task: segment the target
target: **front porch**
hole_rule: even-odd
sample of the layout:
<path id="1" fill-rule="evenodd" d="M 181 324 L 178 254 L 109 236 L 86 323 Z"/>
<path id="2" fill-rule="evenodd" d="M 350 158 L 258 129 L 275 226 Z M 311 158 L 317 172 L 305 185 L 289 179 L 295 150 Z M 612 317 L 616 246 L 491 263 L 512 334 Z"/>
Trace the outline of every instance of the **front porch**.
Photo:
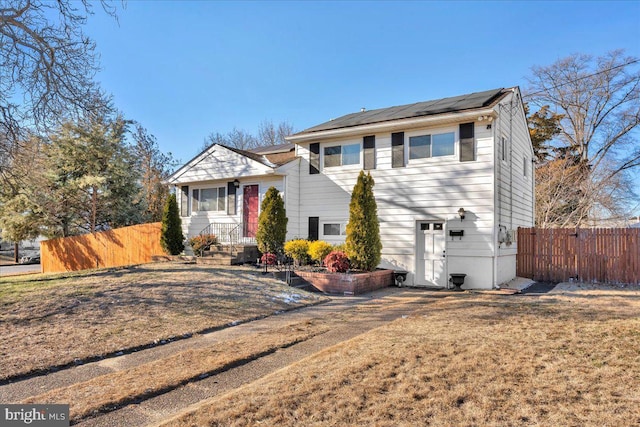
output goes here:
<path id="1" fill-rule="evenodd" d="M 197 263 L 201 264 L 218 265 L 235 265 L 255 262 L 259 257 L 254 230 L 245 230 L 243 224 L 229 223 L 211 223 L 196 235 L 210 240 L 210 245 L 198 251 L 194 249 L 194 253 L 197 257 Z"/>

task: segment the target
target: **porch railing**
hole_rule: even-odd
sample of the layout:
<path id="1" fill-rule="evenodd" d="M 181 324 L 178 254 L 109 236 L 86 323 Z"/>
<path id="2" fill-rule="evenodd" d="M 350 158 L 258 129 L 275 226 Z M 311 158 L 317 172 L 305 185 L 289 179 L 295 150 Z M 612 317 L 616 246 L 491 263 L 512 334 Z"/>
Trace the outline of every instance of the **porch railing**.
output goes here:
<path id="1" fill-rule="evenodd" d="M 228 247 L 231 255 L 234 255 L 234 250 L 237 254 L 237 246 L 244 245 L 256 244 L 256 240 L 255 237 L 245 237 L 244 229 L 242 224 L 226 223 L 211 223 L 200 232 L 199 235 L 215 235 L 218 243 Z"/>

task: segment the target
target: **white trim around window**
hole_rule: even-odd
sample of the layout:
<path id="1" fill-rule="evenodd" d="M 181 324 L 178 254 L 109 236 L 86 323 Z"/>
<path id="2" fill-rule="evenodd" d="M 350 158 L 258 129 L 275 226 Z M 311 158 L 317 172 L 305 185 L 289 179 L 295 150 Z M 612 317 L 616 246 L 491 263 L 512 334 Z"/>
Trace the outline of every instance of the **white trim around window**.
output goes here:
<path id="1" fill-rule="evenodd" d="M 192 189 L 191 196 L 191 213 L 193 214 L 199 212 L 222 212 L 226 213 L 226 186 L 221 186 L 219 187 L 208 187 Z"/>
<path id="2" fill-rule="evenodd" d="M 443 160 L 451 160 L 456 159 L 459 151 L 459 131 L 454 127 L 445 127 L 426 130 L 407 132 L 405 134 L 405 156 L 408 165 L 425 162 L 431 162 Z"/>
<path id="3" fill-rule="evenodd" d="M 362 164 L 362 146 L 361 142 L 355 142 L 351 143 L 347 142 L 348 143 L 325 145 L 322 146 L 321 153 L 322 158 L 321 161 L 323 168 L 343 167 L 355 167 L 360 168 Z"/>
<path id="4" fill-rule="evenodd" d="M 349 220 L 338 220 L 332 219 L 322 220 L 321 218 L 319 226 L 319 237 L 321 240 L 330 241 L 328 242 L 343 241 L 346 237 L 346 226 Z"/>

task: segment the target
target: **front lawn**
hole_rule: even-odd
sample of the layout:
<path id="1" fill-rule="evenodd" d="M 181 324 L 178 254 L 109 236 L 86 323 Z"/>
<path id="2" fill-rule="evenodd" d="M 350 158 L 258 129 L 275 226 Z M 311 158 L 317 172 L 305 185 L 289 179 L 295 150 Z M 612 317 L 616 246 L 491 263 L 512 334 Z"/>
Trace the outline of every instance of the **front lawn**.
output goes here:
<path id="1" fill-rule="evenodd" d="M 454 295 L 427 305 L 410 316 L 318 353 L 249 385 L 203 404 L 198 408 L 168 421 L 165 426 L 244 425 L 312 426 L 339 425 L 413 426 L 607 426 L 640 425 L 640 291 L 610 288 L 602 291 L 574 289 L 565 294 L 558 292 L 541 297 L 484 295 L 467 293 Z"/>
<path id="2" fill-rule="evenodd" d="M 249 267 L 230 267 L 220 268 L 172 263 L 157 263 L 123 269 L 96 271 L 63 275 L 37 275 L 0 278 L 0 359 L 2 363 L 0 381 L 108 354 L 186 336 L 195 333 L 317 302 L 324 297 L 292 288 Z"/>

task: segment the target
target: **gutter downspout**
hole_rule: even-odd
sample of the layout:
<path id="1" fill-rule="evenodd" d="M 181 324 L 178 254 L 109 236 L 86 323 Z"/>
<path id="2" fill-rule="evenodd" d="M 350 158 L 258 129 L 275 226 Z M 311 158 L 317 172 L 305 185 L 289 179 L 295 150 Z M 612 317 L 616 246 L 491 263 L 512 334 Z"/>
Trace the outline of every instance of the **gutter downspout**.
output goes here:
<path id="1" fill-rule="evenodd" d="M 509 184 L 510 201 L 509 224 L 509 230 L 513 230 L 513 100 L 516 95 L 515 91 L 512 88 L 513 94 L 510 100 L 509 123 Z"/>
<path id="2" fill-rule="evenodd" d="M 495 137 L 499 137 L 500 133 L 496 131 L 495 127 L 498 127 L 501 122 L 501 115 L 497 116 L 496 125 L 492 130 L 494 153 L 494 165 L 493 184 L 492 188 L 494 201 L 493 205 L 494 209 L 493 215 L 492 238 L 492 250 L 493 254 L 492 259 L 493 263 L 492 274 L 492 288 L 497 288 L 497 272 L 498 264 L 497 260 L 498 252 L 498 229 L 495 225 L 497 219 L 499 225 L 499 190 L 500 180 L 499 178 L 500 160 L 497 148 L 501 141 L 497 141 Z M 498 111 L 500 111 L 500 104 L 498 104 Z M 498 207 L 498 211 L 496 213 L 496 207 Z"/>

